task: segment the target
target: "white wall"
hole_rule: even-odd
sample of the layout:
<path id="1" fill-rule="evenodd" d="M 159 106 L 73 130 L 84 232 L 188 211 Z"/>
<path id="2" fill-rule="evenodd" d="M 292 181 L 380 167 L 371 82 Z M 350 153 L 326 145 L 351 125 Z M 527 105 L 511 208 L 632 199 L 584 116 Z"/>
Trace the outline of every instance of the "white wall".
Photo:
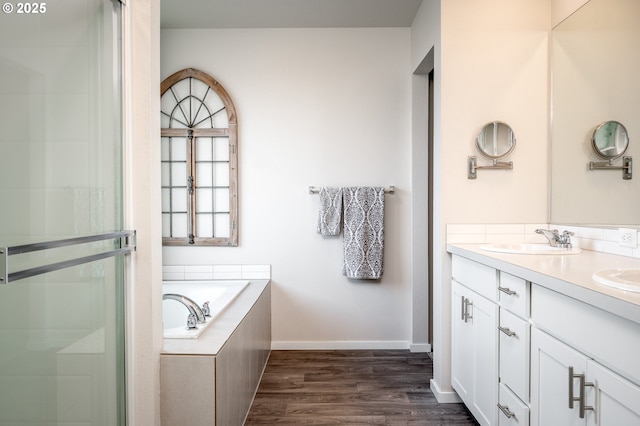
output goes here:
<path id="1" fill-rule="evenodd" d="M 239 247 L 164 247 L 163 264 L 271 264 L 273 292 L 273 339 L 275 348 L 409 347 L 411 330 L 410 239 L 410 153 L 411 105 L 410 31 L 406 29 L 275 29 L 163 30 L 161 42 L 162 79 L 181 68 L 194 67 L 209 73 L 228 90 L 238 111 L 239 133 Z M 349 281 L 342 274 L 342 239 L 322 237 L 316 233 L 318 196 L 307 193 L 308 185 L 325 186 L 368 185 L 396 186 L 396 194 L 386 196 L 385 239 L 385 271 L 381 282 Z"/>
<path id="2" fill-rule="evenodd" d="M 531 0 L 515 2 L 507 0 L 465 0 L 453 2 L 440 2 L 440 42 L 431 34 L 432 43 L 436 43 L 436 73 L 442 80 L 436 80 L 436 171 L 435 218 L 436 226 L 435 245 L 439 248 L 434 254 L 434 391 L 441 401 L 454 400 L 450 382 L 450 257 L 446 252 L 445 227 L 447 223 L 546 223 L 548 218 L 548 39 L 550 16 L 550 1 Z M 514 171 L 479 170 L 477 180 L 467 180 L 466 161 L 468 155 L 477 155 L 473 140 L 483 125 L 494 120 L 506 121 L 514 130 L 517 140 L 516 149 L 508 159 L 514 161 Z M 438 24 L 436 16 L 415 20 L 412 30 L 414 46 L 425 46 L 412 49 L 412 63 L 418 63 L 430 45 L 422 37 L 430 37 L 424 26 Z M 433 6 L 433 2 L 424 1 L 421 10 Z"/>
<path id="3" fill-rule="evenodd" d="M 555 27 L 557 25 L 565 19 L 583 5 L 590 0 L 551 0 L 551 27 Z"/>
<path id="4" fill-rule="evenodd" d="M 162 345 L 161 244 L 160 191 L 149 191 L 160 181 L 159 110 L 159 84 L 160 0 L 139 0 L 126 3 L 124 17 L 125 95 L 126 161 L 125 180 L 126 210 L 126 228 L 137 230 L 137 250 L 132 256 L 129 280 L 126 287 L 127 315 L 127 413 L 128 425 L 160 425 L 160 353 Z"/>

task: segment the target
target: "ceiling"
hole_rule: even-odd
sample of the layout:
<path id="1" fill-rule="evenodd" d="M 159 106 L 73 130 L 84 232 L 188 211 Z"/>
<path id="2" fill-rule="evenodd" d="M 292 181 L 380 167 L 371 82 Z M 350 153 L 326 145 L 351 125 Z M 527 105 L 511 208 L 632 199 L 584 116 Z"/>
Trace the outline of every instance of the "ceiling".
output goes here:
<path id="1" fill-rule="evenodd" d="M 409 27 L 423 0 L 161 0 L 161 28 L 313 28 L 336 27 Z"/>

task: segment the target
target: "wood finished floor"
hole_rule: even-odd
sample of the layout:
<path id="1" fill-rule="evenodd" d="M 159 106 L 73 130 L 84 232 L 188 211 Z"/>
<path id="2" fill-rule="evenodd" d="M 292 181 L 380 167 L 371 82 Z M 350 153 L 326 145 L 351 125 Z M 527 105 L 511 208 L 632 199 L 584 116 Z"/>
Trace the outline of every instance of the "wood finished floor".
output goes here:
<path id="1" fill-rule="evenodd" d="M 266 368 L 245 425 L 405 425 L 478 425 L 463 404 L 439 404 L 428 386 L 432 376 L 432 360 L 425 354 L 398 350 L 364 351 L 272 351 Z"/>

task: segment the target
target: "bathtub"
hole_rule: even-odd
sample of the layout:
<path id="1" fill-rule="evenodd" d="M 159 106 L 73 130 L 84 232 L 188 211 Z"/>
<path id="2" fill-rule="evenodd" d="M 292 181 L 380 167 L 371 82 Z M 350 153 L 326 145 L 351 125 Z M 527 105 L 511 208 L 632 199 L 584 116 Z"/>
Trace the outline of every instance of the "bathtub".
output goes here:
<path id="1" fill-rule="evenodd" d="M 160 359 L 160 392 L 162 399 L 160 406 L 160 416 L 163 425 L 183 425 L 188 418 L 188 424 L 217 425 L 242 425 L 250 408 L 271 351 L 271 285 L 268 279 L 252 279 L 231 303 L 213 322 L 199 338 L 164 338 Z M 180 316 L 186 319 L 186 308 Z M 170 283 L 180 285 L 182 281 Z"/>
<path id="2" fill-rule="evenodd" d="M 197 325 L 196 329 L 187 329 L 186 325 L 189 312 L 183 304 L 171 299 L 163 300 L 163 330 L 164 338 L 177 339 L 196 339 L 215 321 L 216 317 L 249 285 L 249 281 L 237 280 L 226 281 L 216 280 L 194 280 L 192 281 L 162 281 L 162 294 L 173 293 L 183 295 L 193 300 L 201 307 L 205 302 L 209 302 L 211 316 L 206 318 L 206 323 Z"/>

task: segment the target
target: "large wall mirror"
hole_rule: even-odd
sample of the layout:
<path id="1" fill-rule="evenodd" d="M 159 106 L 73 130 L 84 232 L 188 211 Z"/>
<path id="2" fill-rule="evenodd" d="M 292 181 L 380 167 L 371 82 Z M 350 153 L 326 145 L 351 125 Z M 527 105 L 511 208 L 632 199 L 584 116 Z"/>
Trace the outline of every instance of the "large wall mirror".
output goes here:
<path id="1" fill-rule="evenodd" d="M 622 181 L 620 171 L 589 171 L 588 162 L 601 160 L 592 149 L 592 137 L 595 129 L 603 122 L 616 121 L 623 123 L 628 133 L 629 144 L 625 155 L 640 158 L 640 33 L 640 0 L 591 0 L 553 29 L 552 36 L 551 194 L 551 219 L 552 223 L 591 225 L 631 225 L 639 228 L 640 220 L 640 177 Z"/>

